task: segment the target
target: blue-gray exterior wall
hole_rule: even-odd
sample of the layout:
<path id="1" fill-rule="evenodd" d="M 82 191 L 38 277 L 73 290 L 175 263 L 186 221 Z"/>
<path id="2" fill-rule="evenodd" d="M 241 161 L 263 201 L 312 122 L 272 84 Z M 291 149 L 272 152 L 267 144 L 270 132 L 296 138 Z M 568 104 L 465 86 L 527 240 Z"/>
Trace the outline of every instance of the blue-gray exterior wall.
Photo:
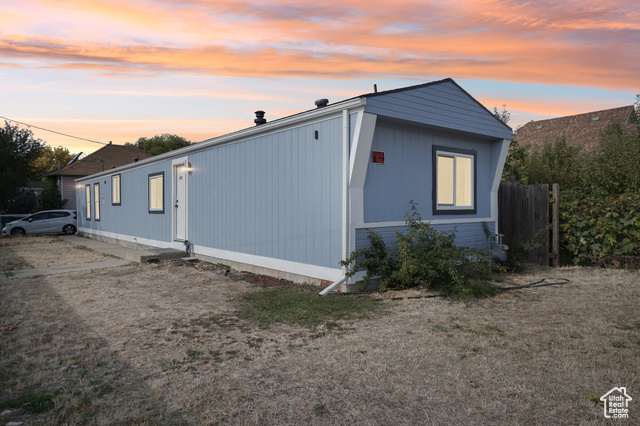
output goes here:
<path id="1" fill-rule="evenodd" d="M 338 269 L 342 254 L 342 115 L 313 124 L 309 124 L 238 142 L 183 154 L 177 152 L 175 158 L 187 156 L 193 170 L 188 177 L 188 239 L 195 247 L 199 246 Z M 111 206 L 111 176 L 88 180 L 82 184 L 100 181 L 103 199 L 100 222 L 85 220 L 84 188 L 79 188 L 79 227 L 167 242 L 172 242 L 172 167 L 171 158 L 139 168 L 121 171 L 122 206 Z M 164 214 L 148 214 L 148 174 L 164 171 Z"/>
<path id="2" fill-rule="evenodd" d="M 303 263 L 334 268 L 338 268 L 341 256 L 342 214 L 341 190 L 342 174 L 342 117 L 288 130 L 238 143 L 208 150 L 189 157 L 194 171 L 189 181 L 189 240 L 197 245 Z M 316 129 L 320 138 L 314 140 Z M 192 225 L 197 227 L 192 233 Z"/>
<path id="3" fill-rule="evenodd" d="M 477 223 L 440 224 L 431 225 L 436 231 L 449 233 L 453 231 L 455 234 L 455 244 L 459 246 L 465 246 L 482 250 L 489 250 L 489 241 L 485 233 L 482 222 Z M 391 249 L 394 254 L 397 253 L 396 232 L 406 233 L 409 229 L 405 226 L 389 226 L 391 227 L 372 228 L 371 230 L 381 235 L 387 247 Z M 369 229 L 356 229 L 356 250 L 370 246 L 369 236 Z M 495 222 L 485 222 L 490 232 L 495 234 Z"/>
<path id="4" fill-rule="evenodd" d="M 493 158 L 496 148 L 492 150 L 492 142 L 462 134 L 448 133 L 423 128 L 402 126 L 386 123 L 379 123 L 376 127 L 371 150 L 385 151 L 385 164 L 374 164 L 369 162 L 364 189 L 364 218 L 366 223 L 404 221 L 404 215 L 411 207 L 411 199 L 415 203 L 422 218 L 427 220 L 434 219 L 484 218 L 491 217 L 490 192 L 496 170 L 496 162 Z M 433 145 L 455 148 L 473 150 L 477 151 L 476 192 L 477 213 L 473 214 L 433 216 L 432 203 L 433 184 L 432 171 L 433 167 L 432 150 Z M 496 140 L 493 145 L 500 145 Z"/>
<path id="5" fill-rule="evenodd" d="M 482 106 L 454 83 L 449 81 L 408 90 L 374 96 L 366 99 L 365 111 L 382 116 L 420 123 L 445 129 L 455 130 L 497 139 L 510 139 L 512 135 L 511 129 L 504 125 Z"/>
<path id="6" fill-rule="evenodd" d="M 80 181 L 77 190 L 78 210 L 78 227 L 104 232 L 108 232 L 170 243 L 172 236 L 171 208 L 170 204 L 171 192 L 171 160 L 165 160 L 157 163 L 152 163 L 139 168 L 115 173 L 121 175 L 121 205 L 115 205 L 111 204 L 112 184 L 111 175 Z M 164 214 L 150 214 L 148 207 L 148 175 L 164 171 Z M 95 220 L 93 196 L 93 186 L 96 182 L 100 184 L 100 195 L 102 199 L 100 209 L 100 221 Z M 92 209 L 91 220 L 86 220 L 86 202 L 84 185 L 91 184 Z"/>

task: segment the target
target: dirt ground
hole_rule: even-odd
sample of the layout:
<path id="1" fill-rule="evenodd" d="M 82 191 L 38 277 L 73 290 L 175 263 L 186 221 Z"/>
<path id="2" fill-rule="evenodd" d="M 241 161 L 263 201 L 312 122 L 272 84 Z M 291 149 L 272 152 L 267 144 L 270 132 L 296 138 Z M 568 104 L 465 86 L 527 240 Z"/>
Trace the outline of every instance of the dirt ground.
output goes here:
<path id="1" fill-rule="evenodd" d="M 54 236 L 34 236 L 7 237 L 0 238 L 0 270 L 7 271 L 70 265 L 80 263 L 90 263 L 108 260 L 108 256 L 64 241 Z"/>
<path id="2" fill-rule="evenodd" d="M 0 408 L 23 397 L 28 401 L 45 400 L 49 409 L 34 410 L 35 401 L 3 415 L 0 421 L 82 424 L 535 424 L 619 424 L 622 420 L 606 420 L 597 399 L 614 387 L 625 386 L 631 398 L 628 423 L 640 424 L 640 274 L 636 271 L 575 268 L 537 269 L 526 274 L 503 277 L 502 286 L 535 282 L 543 278 L 566 279 L 567 284 L 508 291 L 493 298 L 458 304 L 441 298 L 384 299 L 388 314 L 370 319 L 343 321 L 338 329 L 276 325 L 264 330 L 240 321 L 235 314 L 234 296 L 259 288 L 214 268 L 174 262 L 154 265 L 130 266 L 82 273 L 0 281 Z M 29 264 L 61 243 L 46 237 L 30 241 L 30 258 L 25 260 L 15 251 L 7 255 L 5 242 L 0 243 L 2 265 Z M 80 255 L 97 255 L 82 249 Z"/>

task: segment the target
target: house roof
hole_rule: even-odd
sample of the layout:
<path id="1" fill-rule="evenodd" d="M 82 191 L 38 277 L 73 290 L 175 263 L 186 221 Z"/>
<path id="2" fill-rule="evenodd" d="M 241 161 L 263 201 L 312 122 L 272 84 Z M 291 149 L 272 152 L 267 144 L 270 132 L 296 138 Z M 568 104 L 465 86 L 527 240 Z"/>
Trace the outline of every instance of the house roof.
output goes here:
<path id="1" fill-rule="evenodd" d="M 594 151 L 599 143 L 602 132 L 611 124 L 617 123 L 624 127 L 632 126 L 635 115 L 633 104 L 628 106 L 544 120 L 532 121 L 526 124 L 517 130 L 517 136 L 515 137 L 521 146 L 526 145 L 539 146 L 565 136 L 568 145 L 579 146 L 588 151 Z"/>
<path id="2" fill-rule="evenodd" d="M 489 133 L 483 134 L 495 138 L 512 138 L 512 130 L 509 126 L 503 123 L 490 111 L 463 89 L 451 77 L 441 80 L 390 90 L 363 94 L 350 98 L 328 104 L 288 116 L 268 121 L 263 124 L 246 128 L 238 131 L 223 135 L 155 156 L 151 159 L 142 160 L 140 165 L 127 164 L 120 170 L 124 170 L 150 163 L 180 156 L 206 149 L 213 146 L 229 143 L 284 128 L 291 125 L 307 122 L 347 110 L 354 111 L 362 107 L 366 111 L 368 101 L 388 99 L 400 94 L 422 92 L 413 110 L 422 110 L 425 102 L 438 109 L 442 109 L 453 121 L 465 122 L 473 118 L 477 121 L 479 117 L 490 124 Z M 452 95 L 455 100 L 454 104 L 465 105 L 464 109 L 459 109 L 451 105 L 442 105 L 442 96 Z M 442 94 L 438 95 L 423 89 L 442 87 Z M 452 126 L 453 122 L 449 121 L 447 129 L 463 131 Z M 98 170 L 95 177 L 108 173 L 105 166 L 105 172 Z M 422 118 L 418 117 L 419 122 L 430 124 Z"/>
<path id="3" fill-rule="evenodd" d="M 61 175 L 66 176 L 86 176 L 126 164 L 133 163 L 136 158 L 140 160 L 153 156 L 134 146 L 115 145 L 111 143 L 59 170 L 57 170 L 49 174 L 51 176 Z"/>

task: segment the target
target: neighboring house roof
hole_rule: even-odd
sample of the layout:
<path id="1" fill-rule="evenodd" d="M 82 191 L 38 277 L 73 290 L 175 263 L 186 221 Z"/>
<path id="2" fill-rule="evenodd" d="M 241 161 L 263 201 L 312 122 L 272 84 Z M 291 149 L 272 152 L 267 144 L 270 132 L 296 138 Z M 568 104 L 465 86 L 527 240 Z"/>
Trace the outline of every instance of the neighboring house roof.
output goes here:
<path id="1" fill-rule="evenodd" d="M 67 176 L 86 176 L 116 167 L 131 163 L 137 159 L 141 160 L 152 156 L 136 146 L 115 145 L 111 143 L 79 160 L 75 161 L 69 165 L 61 169 L 50 173 L 49 176 L 56 176 L 60 175 Z"/>
<path id="2" fill-rule="evenodd" d="M 588 151 L 594 151 L 599 143 L 602 132 L 611 124 L 620 124 L 624 127 L 632 126 L 635 119 L 634 105 L 622 107 L 544 120 L 532 121 L 519 128 L 515 139 L 522 145 L 540 146 L 546 143 L 551 143 L 565 135 L 568 145 L 579 146 Z"/>

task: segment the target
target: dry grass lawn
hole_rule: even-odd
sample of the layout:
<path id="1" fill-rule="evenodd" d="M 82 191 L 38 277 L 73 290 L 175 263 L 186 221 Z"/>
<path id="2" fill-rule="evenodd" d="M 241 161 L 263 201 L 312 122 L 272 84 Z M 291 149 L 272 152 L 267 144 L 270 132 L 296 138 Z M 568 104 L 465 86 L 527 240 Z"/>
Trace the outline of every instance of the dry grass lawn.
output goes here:
<path id="1" fill-rule="evenodd" d="M 615 386 L 625 386 L 632 398 L 628 423 L 640 423 L 640 276 L 639 272 L 580 268 L 542 269 L 505 279 L 522 284 L 546 277 L 569 278 L 569 284 L 510 291 L 489 299 L 457 304 L 438 298 L 382 300 L 389 313 L 368 319 L 340 321 L 341 328 L 309 328 L 280 324 L 263 329 L 237 319 L 235 296 L 260 289 L 246 282 L 225 276 L 219 271 L 176 263 L 124 267 L 92 272 L 0 281 L 0 407 L 24 406 L 2 417 L 2 422 L 17 421 L 60 424 L 426 424 L 606 424 L 598 398 Z M 48 237 L 32 240 L 30 260 L 51 247 Z M 2 243 L 2 262 L 35 263 L 21 258 L 14 252 L 8 256 Z"/>

